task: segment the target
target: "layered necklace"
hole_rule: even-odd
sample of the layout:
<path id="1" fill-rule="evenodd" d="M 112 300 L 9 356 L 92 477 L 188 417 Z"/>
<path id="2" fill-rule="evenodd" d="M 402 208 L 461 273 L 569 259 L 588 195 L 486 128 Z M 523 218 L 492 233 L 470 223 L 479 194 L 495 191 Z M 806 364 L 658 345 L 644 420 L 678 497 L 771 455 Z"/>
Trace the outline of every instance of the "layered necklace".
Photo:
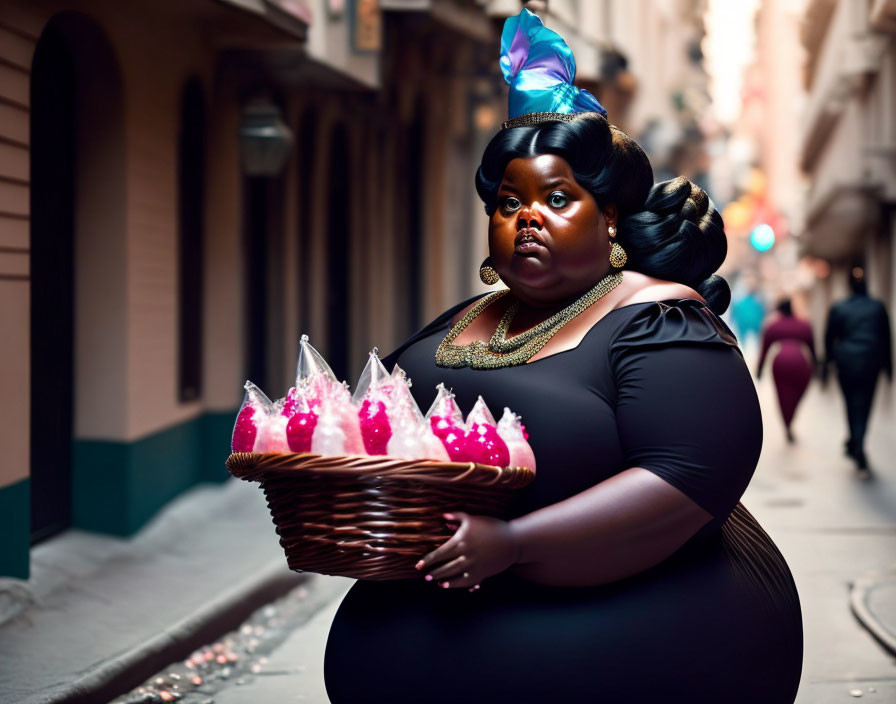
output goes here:
<path id="1" fill-rule="evenodd" d="M 508 338 L 507 333 L 519 309 L 519 301 L 514 299 L 507 308 L 490 340 L 486 343 L 478 340 L 465 345 L 456 345 L 452 343 L 463 330 L 491 304 L 509 293 L 507 289 L 495 292 L 484 297 L 453 326 L 437 348 L 435 359 L 437 366 L 452 368 L 494 369 L 524 364 L 547 344 L 550 339 L 565 325 L 619 285 L 623 279 L 622 271 L 616 271 L 603 278 L 593 287 L 572 303 L 537 325 L 517 335 Z"/>

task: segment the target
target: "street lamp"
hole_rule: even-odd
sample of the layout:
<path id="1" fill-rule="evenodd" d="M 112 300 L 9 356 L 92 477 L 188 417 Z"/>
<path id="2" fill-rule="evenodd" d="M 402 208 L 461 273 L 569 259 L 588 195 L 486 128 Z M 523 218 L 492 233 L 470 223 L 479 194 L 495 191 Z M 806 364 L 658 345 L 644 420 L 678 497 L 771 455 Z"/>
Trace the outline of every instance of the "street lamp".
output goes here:
<path id="1" fill-rule="evenodd" d="M 276 105 L 267 98 L 255 98 L 244 107 L 238 132 L 243 169 L 248 176 L 260 176 L 269 177 L 278 175 L 288 159 L 293 145 L 293 136 L 290 130 L 282 120 L 280 111 Z"/>

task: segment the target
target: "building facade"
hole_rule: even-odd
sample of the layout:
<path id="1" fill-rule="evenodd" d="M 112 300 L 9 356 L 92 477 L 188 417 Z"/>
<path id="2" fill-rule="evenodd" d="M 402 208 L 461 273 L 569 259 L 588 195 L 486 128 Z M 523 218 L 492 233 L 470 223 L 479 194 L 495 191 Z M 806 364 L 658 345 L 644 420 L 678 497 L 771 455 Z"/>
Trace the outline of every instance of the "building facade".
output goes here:
<path id="1" fill-rule="evenodd" d="M 891 312 L 896 304 L 894 285 L 894 207 L 896 196 L 896 1 L 810 0 L 803 17 L 802 38 L 807 54 L 804 82 L 807 96 L 798 160 L 810 184 L 805 204 L 805 229 L 803 235 L 803 253 L 819 263 L 811 297 L 812 314 L 817 328 L 822 329 L 829 304 L 847 294 L 847 274 L 856 267 L 864 270 L 870 293 L 884 301 Z"/>
<path id="2" fill-rule="evenodd" d="M 480 155 L 506 115 L 506 91 L 498 70 L 497 47 L 504 18 L 520 10 L 519 0 L 191 0 L 117 3 L 110 0 L 0 0 L 0 347 L 4 458 L 0 466 L 0 575 L 27 578 L 30 545 L 71 527 L 126 536 L 138 531 L 165 503 L 200 481 L 224 481 L 230 432 L 247 377 L 277 399 L 293 382 L 298 337 L 306 332 L 340 376 L 354 382 L 372 346 L 388 351 L 443 309 L 482 289 L 477 270 L 487 251 L 487 220 L 472 183 Z M 551 0 L 543 17 L 569 40 L 578 61 L 577 83 L 596 92 L 634 137 L 652 119 L 677 114 L 671 86 L 681 86 L 700 1 L 580 2 Z M 247 138 L 256 119 L 280 135 L 270 150 Z"/>
<path id="3" fill-rule="evenodd" d="M 342 377 L 355 380 L 372 345 L 387 350 L 436 313 L 469 293 L 485 247 L 482 210 L 471 182 L 479 152 L 500 118 L 494 53 L 500 24 L 472 0 L 389 8 L 389 3 L 255 0 L 114 3 L 106 0 L 3 0 L 0 7 L 0 295 L 4 459 L 0 467 L 0 574 L 27 578 L 29 545 L 70 527 L 130 536 L 169 500 L 199 481 L 222 481 L 232 423 L 248 377 L 279 398 L 292 383 L 299 334 L 306 331 Z M 262 176 L 251 172 L 240 136 L 252 105 L 262 105 L 292 135 L 283 169 Z"/>

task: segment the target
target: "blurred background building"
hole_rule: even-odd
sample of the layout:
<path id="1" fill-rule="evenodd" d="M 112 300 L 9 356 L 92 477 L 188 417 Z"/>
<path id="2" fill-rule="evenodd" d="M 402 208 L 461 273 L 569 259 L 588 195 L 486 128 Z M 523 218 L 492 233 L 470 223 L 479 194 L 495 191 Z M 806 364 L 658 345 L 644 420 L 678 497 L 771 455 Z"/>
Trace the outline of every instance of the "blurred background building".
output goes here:
<path id="1" fill-rule="evenodd" d="M 829 304 L 847 292 L 847 273 L 854 268 L 864 270 L 870 292 L 885 302 L 892 314 L 896 300 L 893 284 L 894 252 L 894 207 L 896 196 L 896 2 L 885 0 L 862 2 L 812 0 L 806 7 L 801 36 L 806 52 L 804 83 L 807 97 L 800 136 L 799 163 L 807 178 L 802 249 L 817 276 L 812 287 L 812 316 L 818 319 Z"/>
<path id="2" fill-rule="evenodd" d="M 190 0 L 118 3 L 107 0 L 0 0 L 0 386 L 4 403 L 0 473 L 0 574 L 27 577 L 29 546 L 71 526 L 121 535 L 134 534 L 164 503 L 199 481 L 223 481 L 230 432 L 247 377 L 277 398 L 291 385 L 299 335 L 306 331 L 340 376 L 354 382 L 372 345 L 386 351 L 448 306 L 482 289 L 476 271 L 486 252 L 486 218 L 472 183 L 479 156 L 505 116 L 505 92 L 497 61 L 501 25 L 521 8 L 520 0 Z M 752 292 L 765 306 L 782 294 L 794 295 L 820 331 L 828 303 L 845 291 L 844 271 L 865 268 L 871 290 L 892 305 L 894 162 L 896 154 L 896 0 L 534 0 L 527 4 L 570 41 L 578 63 L 577 83 L 598 95 L 615 123 L 645 146 L 659 181 L 683 173 L 706 189 L 724 214 L 731 250 L 725 269 L 737 301 Z"/>

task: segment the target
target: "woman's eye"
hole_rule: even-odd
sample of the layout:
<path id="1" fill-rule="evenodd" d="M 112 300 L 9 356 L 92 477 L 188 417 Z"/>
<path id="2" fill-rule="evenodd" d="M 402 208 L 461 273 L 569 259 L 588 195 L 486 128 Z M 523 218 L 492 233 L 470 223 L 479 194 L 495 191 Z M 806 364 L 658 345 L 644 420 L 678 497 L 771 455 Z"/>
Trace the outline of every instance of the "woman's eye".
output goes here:
<path id="1" fill-rule="evenodd" d="M 521 204 L 517 198 L 513 197 L 506 197 L 503 202 L 504 208 L 508 211 L 514 211 L 520 208 Z"/>
<path id="2" fill-rule="evenodd" d="M 551 207 L 557 208 L 561 208 L 565 207 L 568 203 L 568 197 L 564 193 L 560 192 L 555 192 L 549 195 L 548 201 Z"/>

